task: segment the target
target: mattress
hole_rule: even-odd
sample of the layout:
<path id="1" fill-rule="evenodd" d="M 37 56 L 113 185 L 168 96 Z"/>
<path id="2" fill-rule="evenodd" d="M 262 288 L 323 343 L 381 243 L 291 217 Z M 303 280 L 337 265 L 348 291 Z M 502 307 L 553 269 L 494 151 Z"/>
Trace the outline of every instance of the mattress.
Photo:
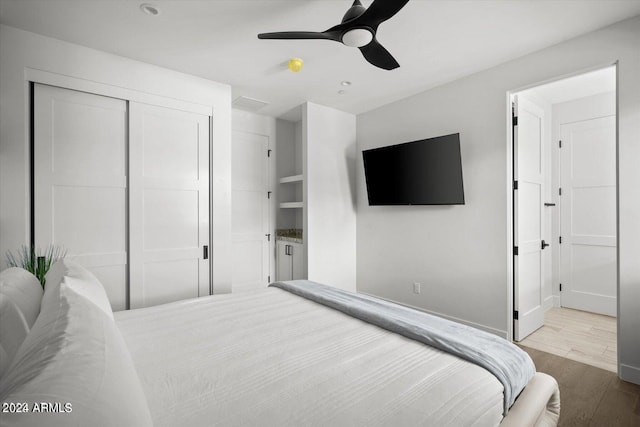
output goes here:
<path id="1" fill-rule="evenodd" d="M 257 292 L 211 296 L 142 309 L 115 313 L 116 321 L 128 346 L 145 393 L 155 426 L 201 425 L 242 426 L 351 426 L 355 425 L 380 426 L 496 426 L 502 421 L 503 401 L 503 386 L 492 374 L 477 365 L 276 288 L 268 288 Z"/>

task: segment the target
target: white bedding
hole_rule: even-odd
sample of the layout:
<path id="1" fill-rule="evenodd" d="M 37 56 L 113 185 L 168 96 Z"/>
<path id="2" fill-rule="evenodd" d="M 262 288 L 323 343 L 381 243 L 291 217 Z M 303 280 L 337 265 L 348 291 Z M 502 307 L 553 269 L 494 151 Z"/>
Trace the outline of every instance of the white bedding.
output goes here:
<path id="1" fill-rule="evenodd" d="M 503 388 L 499 381 L 485 369 L 443 352 L 275 288 L 270 288 L 257 292 L 207 297 L 143 309 L 115 313 L 116 321 L 128 346 L 145 393 L 155 426 L 243 425 L 262 426 L 350 426 L 354 425 L 407 426 L 496 426 L 502 420 Z"/>

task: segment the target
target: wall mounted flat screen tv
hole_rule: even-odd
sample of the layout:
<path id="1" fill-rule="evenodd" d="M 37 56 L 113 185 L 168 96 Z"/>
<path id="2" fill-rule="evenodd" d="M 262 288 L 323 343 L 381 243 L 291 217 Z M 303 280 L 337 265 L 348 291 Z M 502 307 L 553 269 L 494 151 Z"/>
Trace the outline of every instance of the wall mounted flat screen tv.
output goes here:
<path id="1" fill-rule="evenodd" d="M 464 204 L 464 197 L 459 133 L 362 151 L 369 205 L 449 205 Z"/>

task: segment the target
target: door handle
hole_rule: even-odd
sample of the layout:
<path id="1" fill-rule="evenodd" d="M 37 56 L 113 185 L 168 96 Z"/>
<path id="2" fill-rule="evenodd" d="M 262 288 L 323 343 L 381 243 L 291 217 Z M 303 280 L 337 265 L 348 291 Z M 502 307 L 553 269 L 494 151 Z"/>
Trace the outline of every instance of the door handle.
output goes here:
<path id="1" fill-rule="evenodd" d="M 544 241 L 546 240 L 542 240 L 541 245 L 541 250 L 543 250 L 550 245 Z"/>
<path id="2" fill-rule="evenodd" d="M 208 245 L 204 245 L 203 248 L 203 258 L 204 260 L 208 259 L 209 256 Z"/>

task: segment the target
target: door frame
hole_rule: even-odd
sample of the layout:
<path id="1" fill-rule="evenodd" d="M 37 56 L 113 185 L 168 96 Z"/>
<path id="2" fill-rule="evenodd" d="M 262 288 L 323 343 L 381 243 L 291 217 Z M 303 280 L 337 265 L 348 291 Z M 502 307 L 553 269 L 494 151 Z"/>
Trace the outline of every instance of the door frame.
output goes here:
<path id="1" fill-rule="evenodd" d="M 514 95 L 525 90 L 564 79 L 578 76 L 605 68 L 615 67 L 616 93 L 615 125 L 616 129 L 616 240 L 617 247 L 616 272 L 616 296 L 617 326 L 616 330 L 618 353 L 618 376 L 620 372 L 620 342 L 619 338 L 620 324 L 620 251 L 619 246 L 620 232 L 619 197 L 619 92 L 619 74 L 618 61 L 601 64 L 568 74 L 558 76 L 542 81 L 535 82 L 507 91 L 505 96 L 506 170 L 506 180 L 505 184 L 506 198 L 506 220 L 507 288 L 507 339 L 513 342 L 514 300 L 514 271 L 513 254 L 514 230 L 513 181 L 514 177 L 513 170 L 513 142 L 512 103 Z"/>

